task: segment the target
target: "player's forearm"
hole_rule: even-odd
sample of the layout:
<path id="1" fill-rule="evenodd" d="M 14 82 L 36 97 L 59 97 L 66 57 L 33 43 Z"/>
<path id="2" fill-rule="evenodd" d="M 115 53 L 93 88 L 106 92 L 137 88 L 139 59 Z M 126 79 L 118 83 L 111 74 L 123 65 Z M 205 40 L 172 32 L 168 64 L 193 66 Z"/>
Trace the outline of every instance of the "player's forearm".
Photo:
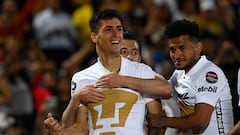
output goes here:
<path id="1" fill-rule="evenodd" d="M 76 120 L 75 119 L 78 108 L 80 104 L 80 103 L 78 99 L 75 99 L 77 98 L 73 96 L 70 101 L 67 107 L 64 111 L 63 115 L 62 116 L 62 126 L 63 128 L 67 128 L 71 126 L 75 123 Z"/>
<path id="2" fill-rule="evenodd" d="M 171 117 L 173 118 L 167 117 L 164 121 L 164 126 L 162 127 L 168 127 L 175 128 L 185 131 L 191 130 L 196 133 L 198 133 L 198 134 L 203 132 L 207 126 L 209 124 L 202 123 L 201 118 L 197 119 L 198 118 L 194 119 L 193 118 L 190 114 L 189 116 L 177 118 L 175 117 Z"/>
<path id="3" fill-rule="evenodd" d="M 148 129 L 148 133 L 146 134 L 151 135 L 164 135 L 164 130 L 159 128 L 153 127 L 152 127 Z"/>
<path id="4" fill-rule="evenodd" d="M 240 121 L 226 134 L 229 135 L 239 135 L 240 133 Z"/>
<path id="5" fill-rule="evenodd" d="M 169 83 L 165 80 L 161 79 L 143 79 L 131 77 L 125 76 L 124 75 L 122 81 L 122 85 L 125 87 L 128 87 L 132 89 L 138 90 L 138 91 L 152 95 L 156 95 L 165 98 L 169 98 L 171 95 L 171 91 Z"/>

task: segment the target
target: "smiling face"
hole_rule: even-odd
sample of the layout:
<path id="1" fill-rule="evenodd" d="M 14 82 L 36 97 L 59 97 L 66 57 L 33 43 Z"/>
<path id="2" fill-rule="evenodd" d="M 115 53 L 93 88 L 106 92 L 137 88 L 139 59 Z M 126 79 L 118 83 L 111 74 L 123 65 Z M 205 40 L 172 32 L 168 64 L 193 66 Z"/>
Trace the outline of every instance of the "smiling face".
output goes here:
<path id="1" fill-rule="evenodd" d="M 100 56 L 101 54 L 110 55 L 120 55 L 120 43 L 123 38 L 123 28 L 121 22 L 117 18 L 113 18 L 111 19 L 103 20 L 99 21 L 98 26 L 97 25 L 98 30 L 97 32 L 93 32 L 91 33 L 91 37 L 92 41 L 96 43 L 96 48 L 97 52 Z"/>
<path id="2" fill-rule="evenodd" d="M 139 62 L 141 61 L 140 51 L 138 42 L 135 40 L 127 39 L 123 39 L 121 43 L 121 48 L 120 52 L 123 57 L 127 58 L 132 61 Z"/>
<path id="3" fill-rule="evenodd" d="M 193 67 L 200 57 L 200 54 L 202 50 L 202 46 L 201 42 L 195 41 L 197 40 L 192 39 L 187 35 L 183 35 L 172 38 L 169 38 L 168 40 L 168 44 L 169 48 L 170 56 L 175 65 L 176 69 L 185 70 L 186 73 Z"/>

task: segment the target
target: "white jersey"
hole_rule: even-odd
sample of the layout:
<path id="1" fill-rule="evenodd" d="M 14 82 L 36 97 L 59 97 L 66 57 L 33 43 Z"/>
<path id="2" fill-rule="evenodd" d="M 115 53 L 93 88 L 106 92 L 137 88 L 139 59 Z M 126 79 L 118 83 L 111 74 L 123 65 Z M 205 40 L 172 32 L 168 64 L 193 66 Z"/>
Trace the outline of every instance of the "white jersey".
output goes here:
<path id="1" fill-rule="evenodd" d="M 115 88 L 113 89 L 98 89 L 104 92 L 106 97 L 104 101 L 99 103 L 91 103 L 87 105 L 88 113 L 89 135 L 111 134 L 118 135 L 144 135 L 145 133 L 143 126 L 145 117 L 145 107 L 146 103 L 154 99 L 148 98 L 144 98 L 141 93 L 131 89 L 127 88 Z M 105 69 L 98 59 L 98 62 L 86 69 L 75 74 L 72 79 L 72 85 L 71 94 L 73 95 L 79 88 L 84 86 L 88 84 L 94 84 L 101 76 L 111 73 L 106 69 Z M 154 78 L 154 73 L 152 69 L 148 66 L 144 64 L 130 61 L 128 59 L 122 58 L 121 67 L 119 74 L 124 75 L 141 78 Z"/>
<path id="2" fill-rule="evenodd" d="M 233 119 L 232 104 L 230 90 L 227 79 L 221 69 L 211 62 L 207 60 L 205 56 L 202 56 L 201 58 L 187 74 L 185 74 L 184 70 L 176 70 L 173 74 L 170 79 L 171 84 L 178 94 L 178 98 L 180 110 L 182 116 L 188 115 L 194 112 L 194 108 L 196 104 L 201 103 L 205 103 L 210 105 L 214 107 L 214 111 L 212 113 L 211 119 L 208 126 L 202 135 L 223 135 L 229 131 L 233 126 Z"/>
<path id="3" fill-rule="evenodd" d="M 180 111 L 177 103 L 176 92 L 172 91 L 172 97 L 171 97 L 167 99 L 161 99 L 161 102 L 162 108 L 166 114 L 167 117 L 179 117 L 180 115 Z M 177 135 L 179 134 L 179 130 L 175 128 L 172 128 L 168 127 L 167 129 L 166 127 L 166 131 L 165 129 L 164 135 Z M 158 73 L 156 73 L 156 76 L 160 78 L 164 78 L 163 76 Z"/>

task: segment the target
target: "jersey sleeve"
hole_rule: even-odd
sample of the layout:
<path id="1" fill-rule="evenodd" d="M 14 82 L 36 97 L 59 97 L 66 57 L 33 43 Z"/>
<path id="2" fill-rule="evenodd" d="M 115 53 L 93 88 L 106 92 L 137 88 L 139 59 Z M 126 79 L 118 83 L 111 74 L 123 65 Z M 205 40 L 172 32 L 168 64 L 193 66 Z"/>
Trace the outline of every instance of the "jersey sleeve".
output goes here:
<path id="1" fill-rule="evenodd" d="M 200 78 L 198 82 L 196 82 L 197 93 L 198 95 L 196 99 L 196 103 L 206 103 L 212 105 L 210 106 L 215 106 L 219 98 L 221 93 L 225 90 L 227 90 L 228 84 L 225 76 L 222 72 L 214 71 L 206 71 L 198 78 Z"/>
<path id="2" fill-rule="evenodd" d="M 152 70 L 152 68 L 144 64 L 141 65 L 143 65 L 140 72 L 141 72 L 140 76 L 141 74 L 140 78 L 150 79 L 155 78 L 155 76 L 159 77 L 163 77 L 159 74 L 158 74 Z M 150 95 L 143 93 L 143 97 L 145 102 L 148 103 L 154 100 L 155 99 L 159 99 L 159 98 L 158 96 Z"/>
<path id="3" fill-rule="evenodd" d="M 73 75 L 71 82 L 71 96 L 75 95 L 73 94 L 75 93 L 81 88 L 87 85 L 90 85 L 95 83 L 96 82 L 90 79 L 81 79 L 83 78 L 87 78 L 83 76 L 85 75 L 78 73 L 77 73 Z"/>

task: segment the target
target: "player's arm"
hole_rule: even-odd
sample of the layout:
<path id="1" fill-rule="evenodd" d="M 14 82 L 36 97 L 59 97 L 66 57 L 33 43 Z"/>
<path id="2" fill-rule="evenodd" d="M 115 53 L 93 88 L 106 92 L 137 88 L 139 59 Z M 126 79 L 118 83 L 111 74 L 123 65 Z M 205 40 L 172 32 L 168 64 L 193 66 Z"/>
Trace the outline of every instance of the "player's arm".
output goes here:
<path id="1" fill-rule="evenodd" d="M 80 103 L 80 99 L 76 96 L 73 96 L 70 100 L 70 101 L 67 107 L 64 111 L 62 117 L 62 128 L 67 128 L 73 125 L 76 121 L 76 118 L 75 120 L 77 113 Z"/>
<path id="2" fill-rule="evenodd" d="M 88 135 L 88 128 L 87 113 L 87 108 L 84 106 L 79 106 L 77 112 L 76 116 L 76 120 L 74 124 L 69 127 L 65 128 L 62 129 L 62 131 L 63 135 Z"/>
<path id="3" fill-rule="evenodd" d="M 240 133 L 240 121 L 238 121 L 238 123 L 225 135 L 239 135 Z"/>
<path id="4" fill-rule="evenodd" d="M 149 115 L 148 118 L 148 122 L 149 126 L 164 128 L 168 127 L 182 129 L 180 130 L 186 131 L 190 129 L 195 133 L 201 133 L 205 130 L 209 123 L 211 116 L 212 113 L 214 109 L 214 107 L 208 104 L 202 103 L 198 103 L 195 108 L 195 112 L 194 113 L 187 116 L 181 117 L 165 117 L 158 115 Z"/>
<path id="5" fill-rule="evenodd" d="M 107 88 L 122 87 L 126 87 L 137 90 L 141 92 L 162 97 L 165 98 L 169 98 L 171 95 L 171 89 L 169 84 L 168 81 L 163 78 L 156 77 L 155 79 L 143 79 L 134 77 L 126 76 L 119 75 L 118 73 L 110 73 L 110 74 L 103 76 L 96 82 L 96 86 L 102 88 Z"/>
<path id="6" fill-rule="evenodd" d="M 165 116 L 165 114 L 163 110 L 160 102 L 156 100 L 154 100 L 152 101 L 148 103 L 147 102 L 147 106 L 148 114 L 155 114 L 163 116 Z M 163 129 L 156 127 L 148 127 L 148 135 L 164 135 L 164 133 L 165 129 Z"/>
<path id="7" fill-rule="evenodd" d="M 97 88 L 92 85 L 87 85 L 77 90 L 77 91 L 72 97 L 70 100 L 70 101 L 62 116 L 62 127 L 65 128 L 66 128 L 74 124 L 76 119 L 77 110 L 78 110 L 80 104 L 84 104 L 88 103 L 93 102 L 97 103 L 103 101 L 105 99 L 105 95 L 103 94 L 104 93 L 95 89 Z"/>
<path id="8" fill-rule="evenodd" d="M 62 129 L 59 122 L 55 119 L 54 118 L 51 113 L 48 113 L 48 115 L 47 119 L 44 120 L 44 125 L 47 130 L 48 134 L 51 135 L 61 135 Z"/>

